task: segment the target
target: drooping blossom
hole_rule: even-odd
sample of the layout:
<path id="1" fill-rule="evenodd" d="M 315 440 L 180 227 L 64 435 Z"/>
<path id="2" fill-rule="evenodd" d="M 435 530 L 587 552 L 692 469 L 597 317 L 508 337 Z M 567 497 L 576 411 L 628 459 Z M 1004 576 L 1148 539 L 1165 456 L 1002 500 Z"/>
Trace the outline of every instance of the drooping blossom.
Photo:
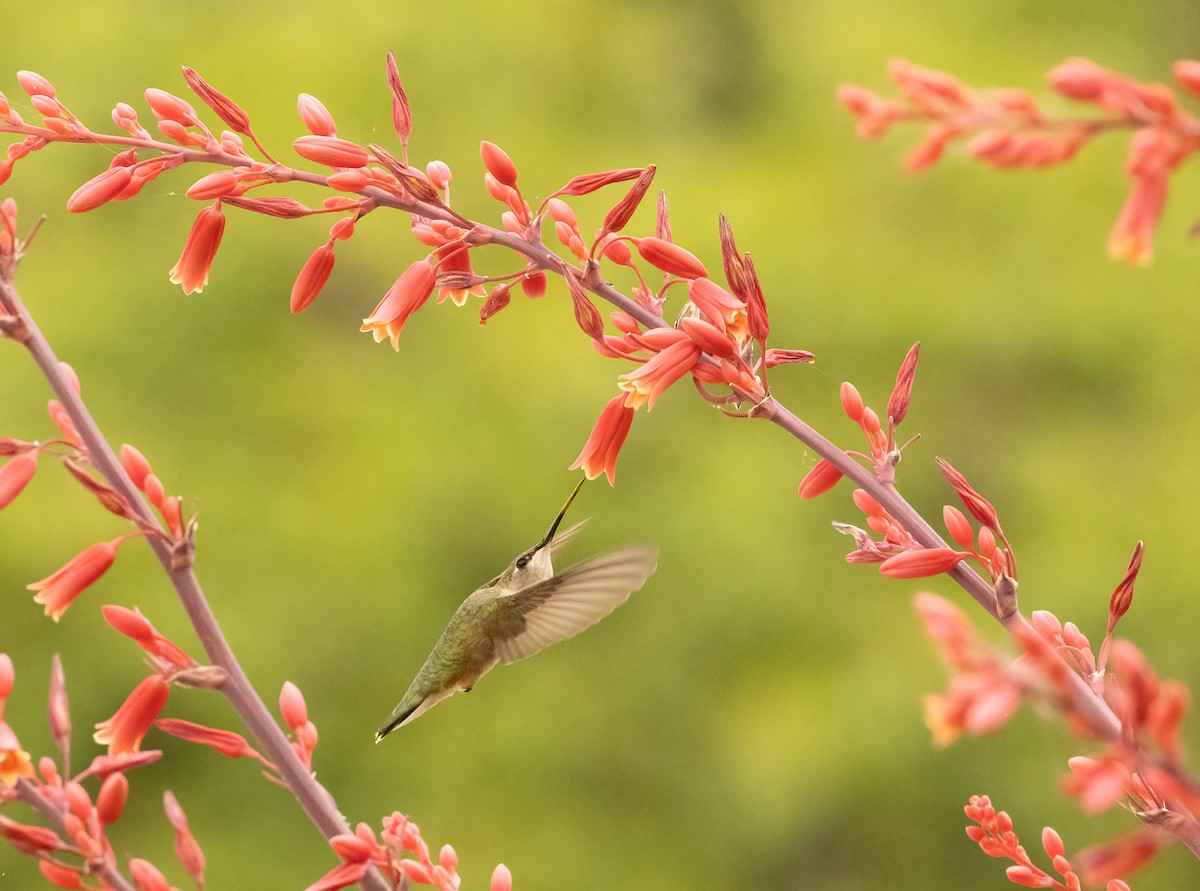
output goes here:
<path id="1" fill-rule="evenodd" d="M 96 731 L 93 735 L 94 740 L 101 745 L 107 745 L 109 756 L 137 752 L 145 735 L 158 717 L 168 698 L 169 686 L 165 679 L 156 674 L 143 679 L 134 689 L 112 717 L 96 725 Z"/>
<path id="2" fill-rule="evenodd" d="M 588 479 L 594 479 L 602 473 L 606 475 L 611 485 L 615 485 L 615 467 L 618 454 L 631 426 L 635 409 L 626 406 L 626 397 L 619 395 L 610 400 L 602 411 L 583 449 L 570 469 L 582 468 Z"/>
<path id="3" fill-rule="evenodd" d="M 221 241 L 225 224 L 225 217 L 219 202 L 202 210 L 195 221 L 187 239 L 180 258 L 169 272 L 169 279 L 172 283 L 181 285 L 185 294 L 200 293 L 207 284 L 212 265 Z"/>

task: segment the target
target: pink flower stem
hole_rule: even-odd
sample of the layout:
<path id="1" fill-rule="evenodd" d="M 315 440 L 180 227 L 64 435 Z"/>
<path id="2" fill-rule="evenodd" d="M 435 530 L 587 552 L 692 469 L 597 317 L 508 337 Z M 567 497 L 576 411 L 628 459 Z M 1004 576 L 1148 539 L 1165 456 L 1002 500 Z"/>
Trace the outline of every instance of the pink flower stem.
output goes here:
<path id="1" fill-rule="evenodd" d="M 266 755 L 274 764 L 308 818 L 326 838 L 352 832 L 331 795 L 304 767 L 233 653 L 191 567 L 172 569 L 172 554 L 168 543 L 156 536 L 145 536 L 178 596 L 210 661 L 228 672 L 222 690 Z M 20 337 L 66 410 L 87 447 L 91 463 L 117 491 L 127 499 L 147 527 L 163 530 L 155 515 L 124 470 L 81 398 L 69 383 L 54 352 L 19 297 L 10 277 L 0 277 L 0 300 L 17 316 Z M 388 885 L 378 871 L 365 874 L 359 884 L 370 891 L 386 891 Z"/>

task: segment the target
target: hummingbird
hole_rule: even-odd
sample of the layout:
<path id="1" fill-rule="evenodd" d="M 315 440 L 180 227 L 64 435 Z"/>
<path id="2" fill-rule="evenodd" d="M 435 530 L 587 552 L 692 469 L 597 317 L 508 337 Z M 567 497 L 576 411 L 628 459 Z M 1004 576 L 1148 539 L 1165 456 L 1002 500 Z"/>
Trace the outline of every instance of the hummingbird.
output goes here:
<path id="1" fill-rule="evenodd" d="M 518 555 L 503 572 L 470 594 L 460 605 L 391 716 L 375 734 L 376 744 L 397 728 L 412 721 L 457 691 L 469 692 L 478 680 L 498 663 L 508 664 L 528 657 L 557 642 L 573 636 L 599 622 L 644 585 L 657 566 L 657 549 L 649 546 L 630 546 L 593 557 L 555 574 L 551 558 L 586 523 L 585 519 L 555 536 L 561 522 L 585 480 L 580 480 L 541 541 Z"/>

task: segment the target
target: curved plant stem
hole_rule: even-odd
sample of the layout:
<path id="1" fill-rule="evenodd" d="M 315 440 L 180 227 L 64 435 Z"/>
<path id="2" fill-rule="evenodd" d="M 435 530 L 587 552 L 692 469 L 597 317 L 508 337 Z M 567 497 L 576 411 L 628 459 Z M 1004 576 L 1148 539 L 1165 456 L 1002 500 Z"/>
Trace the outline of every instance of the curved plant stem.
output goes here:
<path id="1" fill-rule="evenodd" d="M 221 689 L 269 760 L 276 765 L 288 789 L 292 792 L 307 817 L 326 838 L 352 832 L 331 796 L 297 758 L 289 742 L 246 675 L 224 635 L 191 567 L 173 568 L 171 548 L 157 536 L 144 536 L 175 590 L 211 663 L 224 669 L 228 677 Z M 134 507 L 144 525 L 163 531 L 155 515 L 129 477 L 85 405 L 64 374 L 60 362 L 20 298 L 11 280 L 0 278 L 0 297 L 18 320 L 19 339 L 29 351 L 54 392 L 65 407 L 88 450 L 89 460 L 111 485 Z M 378 872 L 367 872 L 359 884 L 370 891 L 383 891 L 389 886 Z"/>

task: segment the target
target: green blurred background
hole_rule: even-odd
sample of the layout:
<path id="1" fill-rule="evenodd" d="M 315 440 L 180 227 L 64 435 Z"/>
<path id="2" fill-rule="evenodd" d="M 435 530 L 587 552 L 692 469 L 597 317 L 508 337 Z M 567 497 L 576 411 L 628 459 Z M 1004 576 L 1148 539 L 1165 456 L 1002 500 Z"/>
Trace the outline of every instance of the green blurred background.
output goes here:
<path id="1" fill-rule="evenodd" d="M 333 279 L 314 309 L 295 319 L 286 310 L 293 275 L 326 233 L 328 220 L 277 221 L 232 211 L 211 284 L 188 298 L 166 281 L 198 206 L 182 195 L 201 169 L 164 176 L 133 201 L 69 216 L 64 200 L 108 162 L 107 150 L 55 145 L 22 162 L 2 193 L 19 198 L 23 227 L 47 214 L 18 285 L 112 441 L 135 443 L 201 519 L 197 570 L 227 635 L 269 703 L 285 679 L 302 688 L 321 734 L 315 766 L 352 822 L 406 811 L 433 845 L 455 844 L 467 888 L 483 888 L 496 861 L 512 867 L 519 889 L 868 888 L 1008 887 L 1001 869 L 964 838 L 962 804 L 980 792 L 1011 812 L 1031 851 L 1048 823 L 1075 849 L 1135 827 L 1127 814 L 1088 818 L 1056 791 L 1068 757 L 1091 747 L 1023 710 L 1003 733 L 934 750 L 921 720 L 921 694 L 944 688 L 944 673 L 910 610 L 917 583 L 886 582 L 870 567 L 848 567 L 830 520 L 858 520 L 845 485 L 817 502 L 799 502 L 794 488 L 816 458 L 770 425 L 726 420 L 680 386 L 638 419 L 620 460 L 618 487 L 587 486 L 575 514 L 593 516 L 577 554 L 638 540 L 662 547 L 653 582 L 595 631 L 496 674 L 376 747 L 370 741 L 462 597 L 540 535 L 576 477 L 567 470 L 624 367 L 595 355 L 574 324 L 560 284 L 541 302 L 519 300 L 481 329 L 473 307 L 429 306 L 411 322 L 398 355 L 356 329 L 401 268 L 421 254 L 399 215 L 375 213 L 341 249 Z M 221 1 L 189 6 L 132 1 L 119 5 L 9 4 L 0 33 L 1 90 L 20 101 L 13 71 L 28 67 L 51 79 L 74 112 L 104 130 L 111 105 L 155 86 L 185 94 L 178 68 L 187 63 L 244 105 L 276 155 L 299 133 L 295 95 L 320 96 L 350 139 L 392 143 L 383 54 L 395 49 L 414 110 L 413 160 L 445 159 L 456 172 L 455 204 L 470 216 L 499 218 L 481 186 L 478 141 L 494 140 L 515 158 L 527 197 L 539 199 L 574 174 L 657 162 L 676 238 L 717 268 L 716 214 L 726 212 L 766 285 L 775 345 L 815 350 L 819 364 L 772 375 L 778 397 L 852 448 L 861 442 L 838 410 L 837 384 L 848 378 L 881 410 L 903 352 L 918 338 L 924 350 L 907 431 L 923 434 L 900 470 L 904 492 L 933 518 L 950 497 L 932 458 L 946 456 L 998 505 L 1021 560 L 1023 605 L 1075 620 L 1099 643 L 1108 597 L 1137 538 L 1148 543 L 1136 604 L 1122 624 L 1163 673 L 1196 685 L 1193 467 L 1197 248 L 1184 238 L 1199 206 L 1188 171 L 1177 177 L 1151 269 L 1110 263 L 1103 242 L 1125 195 L 1123 136 L 1093 146 L 1065 170 L 1000 174 L 953 155 L 918 178 L 900 171 L 916 130 L 864 144 L 833 93 L 846 80 L 884 89 L 889 56 L 947 69 L 980 86 L 1023 85 L 1045 96 L 1044 72 L 1067 56 L 1084 55 L 1143 79 L 1167 79 L 1171 62 L 1196 52 L 1194 4 L 1031 3 L 1026 0 L 863 2 L 361 3 L 349 8 L 298 0 L 275 10 Z M 99 604 L 138 605 L 163 632 L 200 651 L 146 549 L 129 545 L 110 574 L 53 626 L 23 588 L 87 545 L 124 531 L 48 461 L 25 496 L 0 515 L 0 647 L 17 662 L 17 687 L 6 716 L 35 755 L 50 751 L 44 704 L 51 652 L 64 654 L 80 763 L 88 755 L 90 725 L 109 716 L 143 673 L 138 651 L 101 621 Z M 175 790 L 208 857 L 210 888 L 303 888 L 336 862 L 284 793 L 260 780 L 256 768 L 152 733 L 167 757 L 132 776 L 133 802 L 114 832 L 118 856 L 148 856 L 186 888 L 159 805 L 163 788 Z M 46 387 L 20 348 L 0 344 L 0 435 L 47 439 Z M 220 697 L 176 690 L 168 714 L 237 729 Z M 1196 863 L 1173 849 L 1136 882 L 1139 888 L 1195 885 Z M 0 890 L 37 884 L 34 865 L 1 848 Z M 590 231 L 620 190 L 577 204 Z M 496 254 L 479 265 L 499 273 L 512 263 Z M 649 205 L 632 228 L 652 227 Z"/>

